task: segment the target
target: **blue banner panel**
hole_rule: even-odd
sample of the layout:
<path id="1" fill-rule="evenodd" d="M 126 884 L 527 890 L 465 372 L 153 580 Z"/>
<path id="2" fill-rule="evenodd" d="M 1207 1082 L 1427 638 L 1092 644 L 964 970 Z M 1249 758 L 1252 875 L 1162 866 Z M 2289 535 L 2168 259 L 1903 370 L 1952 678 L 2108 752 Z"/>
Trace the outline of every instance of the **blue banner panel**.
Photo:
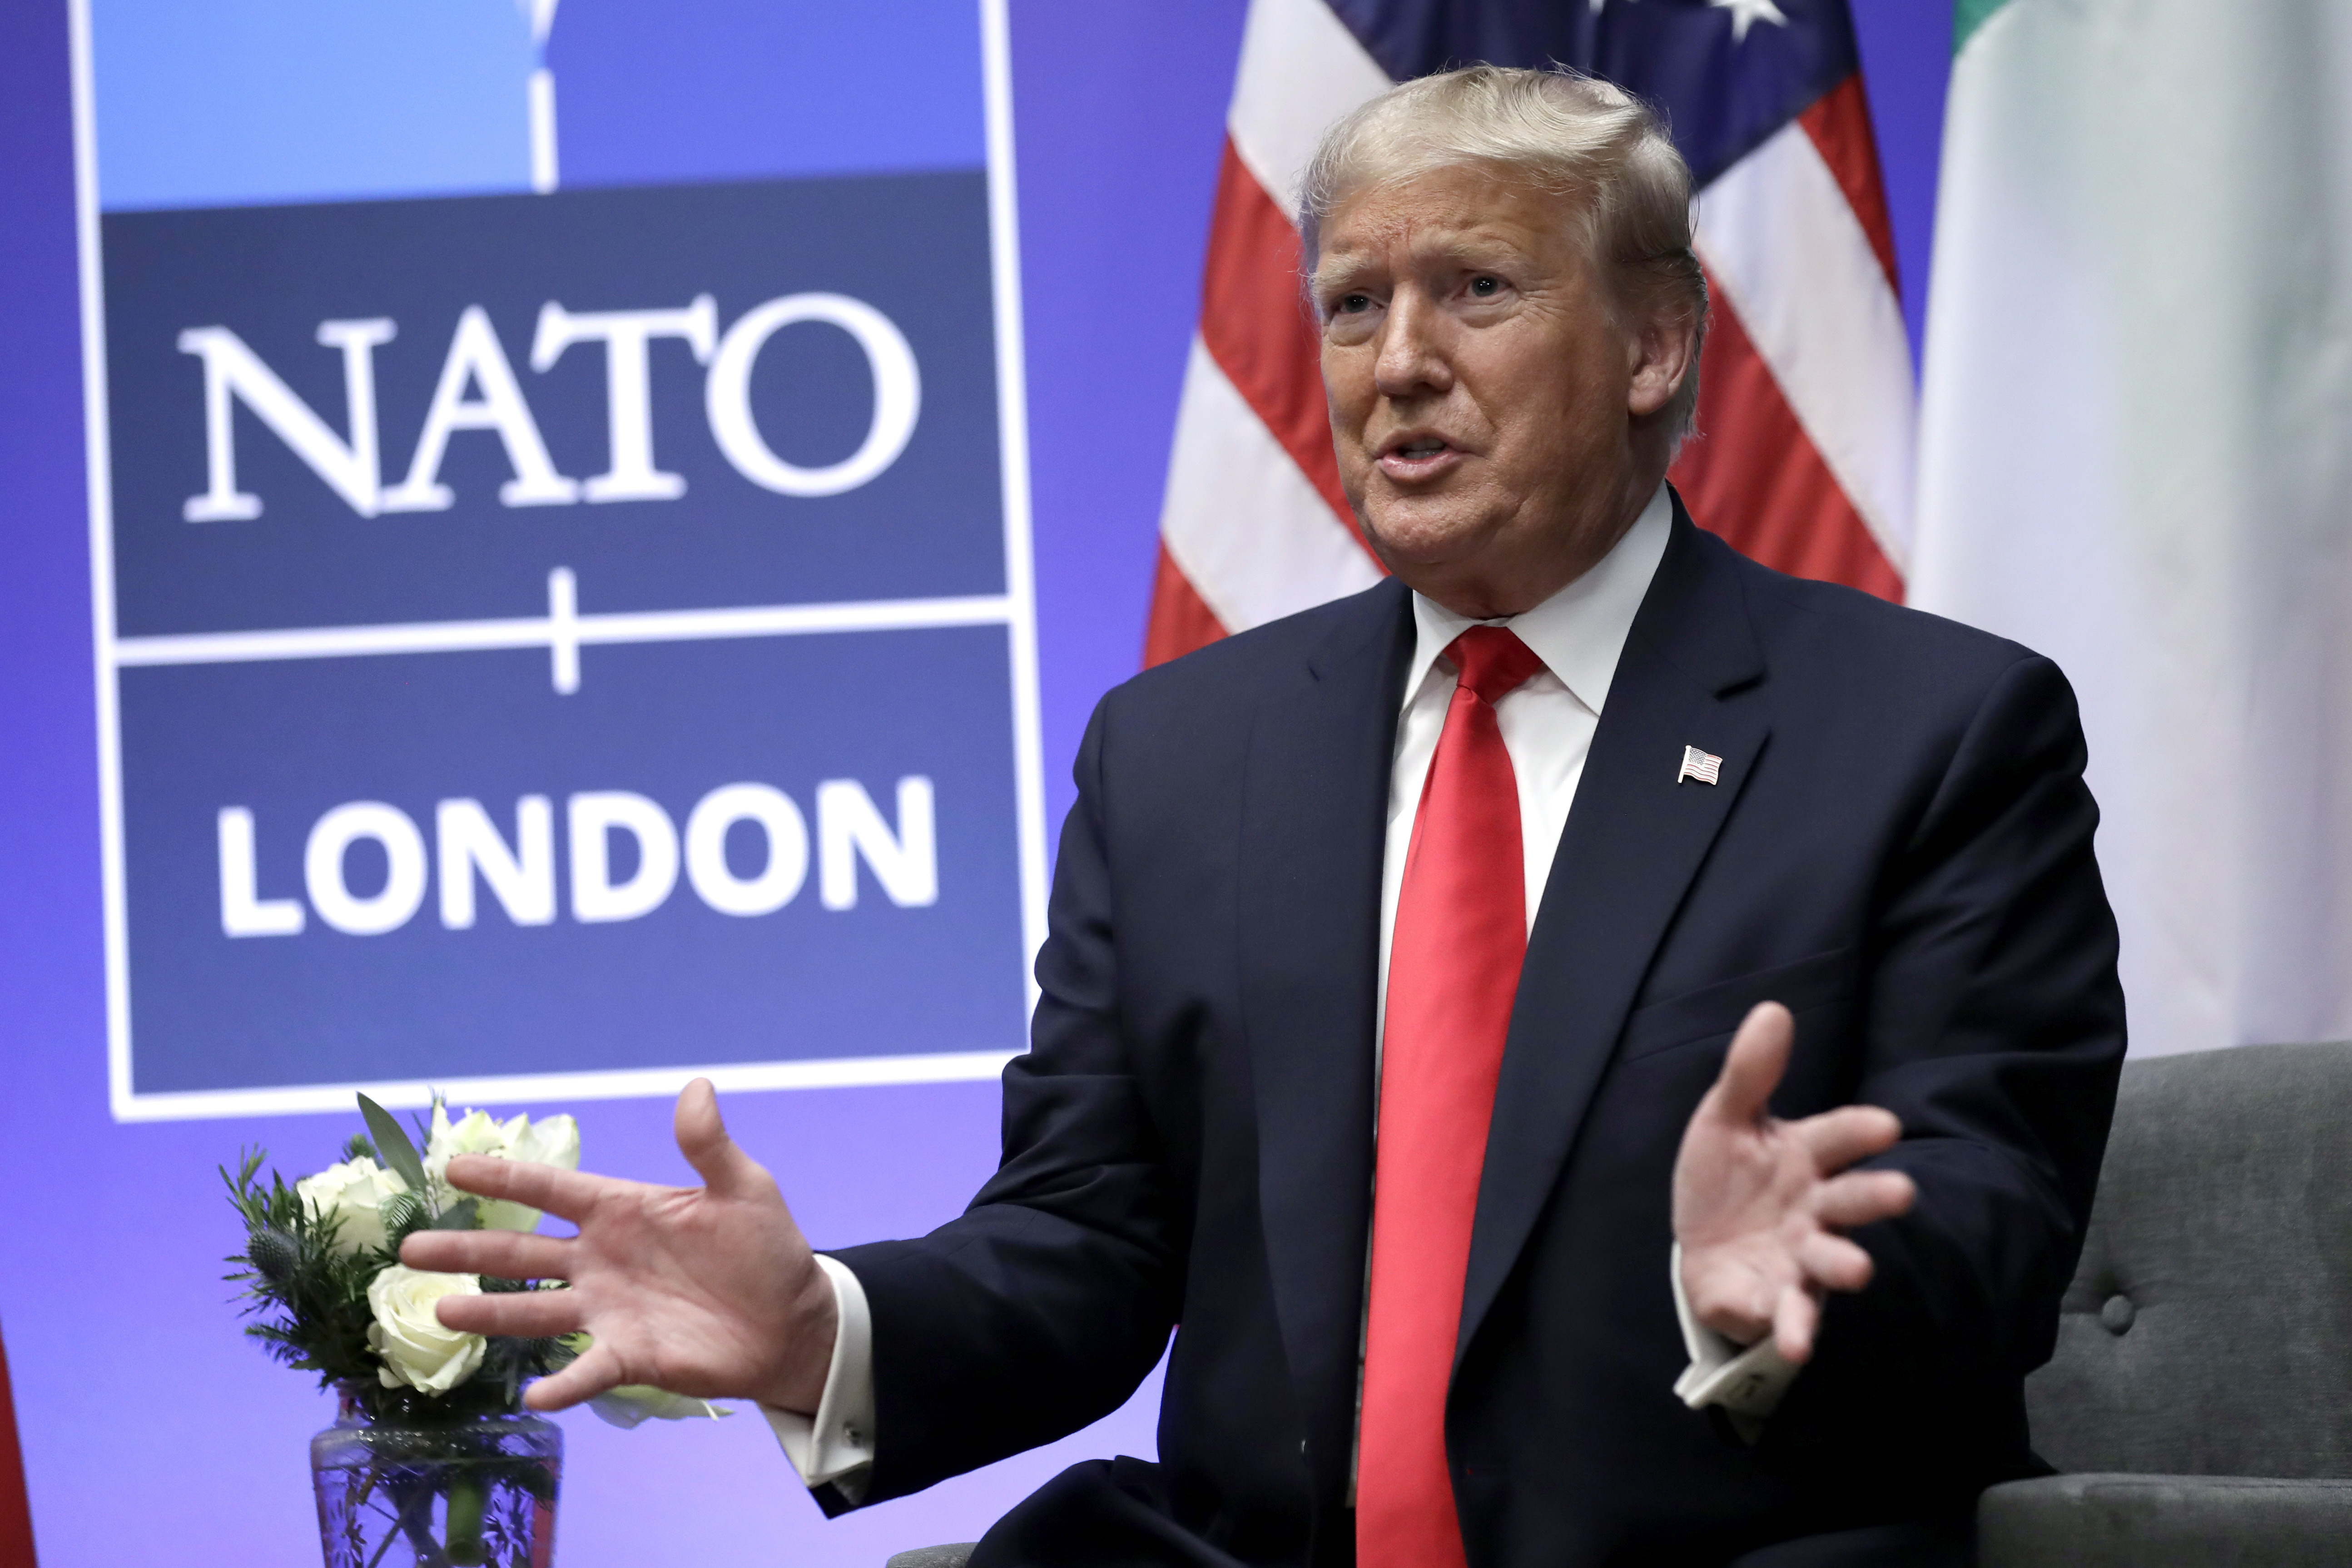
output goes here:
<path id="1" fill-rule="evenodd" d="M 977 626 L 625 645 L 586 651 L 576 692 L 552 691 L 544 654 L 518 651 L 192 665 L 125 670 L 121 706 L 135 1090 L 148 1092 L 424 1078 L 428 1079 L 1011 1048 L 1025 1013 L 1005 628 Z"/>
<path id="2" fill-rule="evenodd" d="M 584 607 L 631 609 L 1002 594 L 1005 581 L 985 174 L 959 173 L 386 202 L 128 213 L 103 217 L 118 634 L 122 636 L 539 614 L 553 566 L 574 571 Z M 885 374 L 910 367 L 915 398 L 902 447 L 873 479 L 841 487 L 838 473 L 877 426 L 877 367 L 853 326 L 866 325 Z M 818 480 L 780 491 L 778 463 Z M 356 381 L 373 415 L 355 424 L 349 393 Z"/>
<path id="3" fill-rule="evenodd" d="M 967 12 L 945 32 L 923 115 L 890 129 L 893 95 L 827 99 L 842 159 L 746 135 L 790 29 L 737 5 L 647 43 L 737 40 L 770 64 L 730 75 L 689 114 L 673 81 L 631 110 L 620 34 L 581 28 L 566 58 L 581 89 L 566 123 L 585 184 L 565 187 L 544 7 L 475 87 L 524 114 L 530 190 L 514 190 L 486 130 L 417 142 L 393 97 L 356 97 L 350 163 L 255 156 L 193 184 L 136 96 L 136 29 L 99 59 L 98 123 L 146 183 L 88 208 L 97 577 L 114 1113 L 133 1119 L 339 1109 L 358 1083 L 389 1101 L 667 1093 L 693 1070 L 741 1089 L 986 1077 L 1021 1047 L 1045 876 L 1024 479 L 1009 211 L 986 115 L 993 93 Z M 331 70 L 361 35 L 289 23 L 287 60 Z M 285 114 L 318 115 L 281 61 Z"/>

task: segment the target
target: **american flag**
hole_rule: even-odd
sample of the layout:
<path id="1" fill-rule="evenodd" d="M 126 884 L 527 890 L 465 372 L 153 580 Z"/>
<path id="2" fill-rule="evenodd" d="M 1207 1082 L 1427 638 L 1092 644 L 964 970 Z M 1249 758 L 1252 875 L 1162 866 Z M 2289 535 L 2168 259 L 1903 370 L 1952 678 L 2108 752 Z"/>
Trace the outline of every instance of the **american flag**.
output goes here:
<path id="1" fill-rule="evenodd" d="M 1718 784 L 1723 758 L 1686 744 L 1675 784 L 1693 780 L 1710 785 Z"/>
<path id="2" fill-rule="evenodd" d="M 1767 565 L 1900 598 L 1911 526 L 1915 394 L 1884 195 L 1847 0 L 1252 0 L 1228 121 L 1198 330 L 1191 348 L 1166 491 L 1145 662 L 1155 665 L 1222 637 L 1370 585 L 1382 571 L 1355 528 L 1330 448 L 1313 329 L 1301 300 L 1297 185 L 1319 133 L 1343 114 L 1395 82 L 1456 64 L 1570 65 L 1610 79 L 1663 108 L 1699 188 L 1696 247 L 1709 277 L 1715 314 L 1702 359 L 1699 429 L 1671 473 L 1696 520 Z"/>

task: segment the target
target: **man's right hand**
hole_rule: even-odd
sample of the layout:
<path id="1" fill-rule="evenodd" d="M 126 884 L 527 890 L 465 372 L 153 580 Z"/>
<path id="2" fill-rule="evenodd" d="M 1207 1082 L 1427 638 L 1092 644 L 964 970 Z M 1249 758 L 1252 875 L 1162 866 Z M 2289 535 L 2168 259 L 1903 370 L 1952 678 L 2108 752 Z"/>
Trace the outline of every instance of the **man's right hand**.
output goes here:
<path id="1" fill-rule="evenodd" d="M 584 1329 L 594 1342 L 576 1362 L 530 1387 L 525 1403 L 537 1411 L 565 1408 L 617 1385 L 644 1384 L 693 1397 L 747 1397 L 782 1410 L 814 1413 L 823 1392 L 838 1324 L 834 1291 L 770 1174 L 728 1137 L 709 1080 L 698 1079 L 680 1094 L 674 1119 L 677 1145 L 706 1184 L 698 1189 L 658 1186 L 471 1154 L 450 1160 L 448 1180 L 463 1191 L 540 1208 L 574 1223 L 579 1234 L 569 1239 L 499 1230 L 416 1232 L 402 1244 L 401 1261 L 420 1269 L 570 1281 L 566 1289 L 443 1298 L 436 1310 L 444 1325 L 465 1331 L 522 1337 L 556 1336 Z"/>

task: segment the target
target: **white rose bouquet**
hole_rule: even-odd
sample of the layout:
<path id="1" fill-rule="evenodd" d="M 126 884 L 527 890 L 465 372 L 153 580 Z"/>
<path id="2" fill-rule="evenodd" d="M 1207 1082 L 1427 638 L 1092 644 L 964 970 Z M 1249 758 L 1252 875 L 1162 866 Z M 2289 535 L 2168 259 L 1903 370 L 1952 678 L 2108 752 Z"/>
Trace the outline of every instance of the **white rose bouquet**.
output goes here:
<path id="1" fill-rule="evenodd" d="M 422 1228 L 535 1229 L 539 1211 L 458 1193 L 446 1179 L 450 1157 L 469 1152 L 578 1169 L 581 1145 L 577 1124 L 570 1115 L 499 1120 L 475 1109 L 453 1121 L 444 1102 L 432 1104 L 423 1152 L 390 1114 L 363 1094 L 358 1103 L 369 1132 L 346 1142 L 341 1162 L 289 1185 L 274 1172 L 262 1182 L 263 1152 L 247 1152 L 236 1173 L 221 1172 L 247 1232 L 229 1280 L 245 1286 L 249 1334 L 277 1359 L 336 1387 L 372 1422 L 419 1425 L 519 1411 L 522 1384 L 567 1364 L 585 1347 L 584 1336 L 527 1340 L 462 1332 L 440 1325 L 434 1305 L 446 1295 L 557 1288 L 557 1281 L 516 1281 L 415 1270 L 397 1262 L 400 1243 Z M 614 1424 L 632 1427 L 647 1417 L 723 1415 L 717 1406 L 646 1389 L 623 1389 L 597 1399 L 597 1413 Z"/>
<path id="2" fill-rule="evenodd" d="M 437 1099 L 423 1124 L 424 1152 L 389 1114 L 363 1094 L 358 1103 L 369 1132 L 344 1144 L 341 1161 L 289 1185 L 276 1173 L 260 1181 L 261 1152 L 246 1152 L 236 1173 L 221 1172 L 247 1230 L 230 1280 L 244 1285 L 250 1334 L 274 1357 L 339 1390 L 344 1416 L 311 1445 L 323 1547 L 331 1568 L 545 1564 L 562 1441 L 551 1426 L 520 1415 L 522 1385 L 571 1362 L 587 1346 L 586 1335 L 526 1339 L 465 1332 L 441 1324 L 436 1304 L 448 1296 L 562 1288 L 560 1281 L 519 1281 L 414 1269 L 397 1261 L 401 1242 L 419 1228 L 533 1230 L 539 1211 L 459 1193 L 446 1180 L 449 1159 L 462 1152 L 578 1169 L 580 1131 L 570 1115 L 500 1120 L 470 1109 L 454 1121 Z M 593 1408 L 614 1426 L 726 1413 L 709 1404 L 642 1387 L 599 1395 Z M 405 1555 L 385 1556 L 404 1541 Z"/>

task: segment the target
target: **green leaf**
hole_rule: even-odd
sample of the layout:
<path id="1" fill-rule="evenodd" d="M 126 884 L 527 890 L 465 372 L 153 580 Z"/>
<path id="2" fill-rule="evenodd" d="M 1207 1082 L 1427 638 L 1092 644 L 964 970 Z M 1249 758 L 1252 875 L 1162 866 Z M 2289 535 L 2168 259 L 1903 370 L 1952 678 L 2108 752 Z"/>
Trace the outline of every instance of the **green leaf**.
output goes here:
<path id="1" fill-rule="evenodd" d="M 414 1194 L 400 1194 L 384 1200 L 381 1206 L 380 1214 L 386 1229 L 390 1250 L 396 1252 L 398 1244 L 411 1232 L 425 1226 L 429 1218 L 423 1198 Z"/>
<path id="2" fill-rule="evenodd" d="M 403 1177 L 412 1191 L 422 1198 L 429 1188 L 421 1159 L 407 1134 L 382 1107 L 363 1093 L 357 1096 L 359 1107 L 386 1165 Z"/>
<path id="3" fill-rule="evenodd" d="M 438 1215 L 428 1228 L 452 1230 L 469 1230 L 478 1228 L 478 1209 L 480 1199 L 469 1195 L 462 1199 Z"/>

